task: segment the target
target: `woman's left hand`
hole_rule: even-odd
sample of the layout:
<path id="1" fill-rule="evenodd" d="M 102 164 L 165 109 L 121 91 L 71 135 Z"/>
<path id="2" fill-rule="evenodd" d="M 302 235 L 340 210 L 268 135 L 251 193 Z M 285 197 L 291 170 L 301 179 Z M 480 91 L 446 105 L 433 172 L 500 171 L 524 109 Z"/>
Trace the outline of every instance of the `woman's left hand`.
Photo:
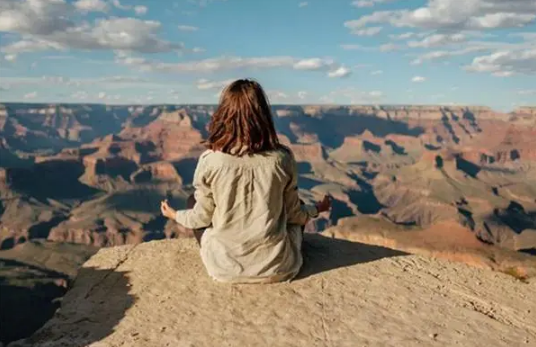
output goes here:
<path id="1" fill-rule="evenodd" d="M 161 211 L 164 216 L 170 219 L 175 219 L 176 214 L 176 210 L 175 210 L 169 206 L 167 199 L 161 202 Z"/>

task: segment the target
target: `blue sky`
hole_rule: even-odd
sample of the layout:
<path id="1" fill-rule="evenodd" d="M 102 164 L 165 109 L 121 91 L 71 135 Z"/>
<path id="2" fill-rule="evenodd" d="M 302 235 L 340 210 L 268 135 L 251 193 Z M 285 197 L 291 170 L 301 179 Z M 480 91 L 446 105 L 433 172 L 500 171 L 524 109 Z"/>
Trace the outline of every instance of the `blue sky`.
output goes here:
<path id="1" fill-rule="evenodd" d="M 536 0 L 330 0 L 295 1 L 291 0 L 187 0 L 165 1 L 107 0 L 0 0 L 0 101 L 103 103 L 121 104 L 138 103 L 216 103 L 222 87 L 235 78 L 253 77 L 263 84 L 273 104 L 454 104 L 485 105 L 501 110 L 509 110 L 522 105 L 536 105 Z"/>

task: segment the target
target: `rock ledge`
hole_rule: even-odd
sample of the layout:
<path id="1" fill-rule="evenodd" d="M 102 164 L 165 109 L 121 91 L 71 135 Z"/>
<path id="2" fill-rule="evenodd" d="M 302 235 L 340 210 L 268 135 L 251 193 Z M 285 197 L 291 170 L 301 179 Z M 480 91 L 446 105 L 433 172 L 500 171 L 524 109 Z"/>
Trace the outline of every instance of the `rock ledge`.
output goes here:
<path id="1" fill-rule="evenodd" d="M 289 283 L 266 285 L 231 285 L 215 283 L 207 276 L 200 260 L 195 242 L 190 239 L 169 240 L 102 249 L 84 265 L 54 318 L 28 340 L 13 343 L 8 346 L 100 346 L 403 346 L 528 346 L 536 344 L 536 282 L 524 283 L 507 275 L 470 267 L 462 264 L 410 255 L 389 249 L 309 234 L 306 243 L 306 264 L 299 278 Z"/>

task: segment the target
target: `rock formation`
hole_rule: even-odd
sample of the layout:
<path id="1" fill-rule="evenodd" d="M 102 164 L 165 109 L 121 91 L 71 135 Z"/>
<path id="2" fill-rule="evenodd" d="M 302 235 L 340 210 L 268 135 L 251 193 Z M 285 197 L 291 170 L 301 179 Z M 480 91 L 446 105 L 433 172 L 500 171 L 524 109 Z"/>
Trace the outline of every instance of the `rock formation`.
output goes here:
<path id="1" fill-rule="evenodd" d="M 312 235 L 306 239 L 304 268 L 298 278 L 288 283 L 268 285 L 229 285 L 214 282 L 207 276 L 199 257 L 197 246 L 193 240 L 170 240 L 103 249 L 85 263 L 55 317 L 29 339 L 12 343 L 8 347 L 39 346 L 45 347 L 68 346 L 210 346 L 219 345 L 242 346 L 375 346 L 408 345 L 431 346 L 530 346 L 536 342 L 536 302 L 532 300 L 536 286 L 534 281 L 525 283 L 508 275 L 490 272 L 447 261 L 429 259 L 380 247 Z"/>

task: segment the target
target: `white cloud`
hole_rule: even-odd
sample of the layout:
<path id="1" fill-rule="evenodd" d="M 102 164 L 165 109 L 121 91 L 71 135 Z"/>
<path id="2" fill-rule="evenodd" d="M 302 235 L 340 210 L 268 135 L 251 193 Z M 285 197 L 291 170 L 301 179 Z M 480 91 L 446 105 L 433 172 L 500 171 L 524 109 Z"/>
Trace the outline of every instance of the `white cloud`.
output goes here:
<path id="1" fill-rule="evenodd" d="M 456 34 L 436 34 L 425 37 L 422 41 L 410 41 L 406 44 L 410 47 L 415 48 L 421 47 L 419 48 L 426 48 L 442 46 L 450 44 L 462 42 L 466 40 L 466 35 L 458 33 Z"/>
<path id="2" fill-rule="evenodd" d="M 351 74 L 351 70 L 346 67 L 342 66 L 328 73 L 328 77 L 333 78 L 341 78 L 349 76 Z"/>
<path id="3" fill-rule="evenodd" d="M 113 0 L 112 2 L 115 7 L 122 10 L 129 10 L 133 7 L 126 5 L 122 5 L 119 0 Z"/>
<path id="4" fill-rule="evenodd" d="M 106 97 L 106 93 L 104 92 L 99 92 L 98 94 L 98 98 L 101 99 L 105 99 Z"/>
<path id="5" fill-rule="evenodd" d="M 514 75 L 514 72 L 510 71 L 496 71 L 498 72 L 493 72 L 492 75 L 496 77 L 510 77 Z"/>
<path id="6" fill-rule="evenodd" d="M 14 61 L 17 59 L 17 55 L 15 54 L 8 54 L 4 56 L 4 59 L 7 61 L 13 62 Z"/>
<path id="7" fill-rule="evenodd" d="M 373 71 L 369 74 L 374 75 L 379 75 L 383 74 L 383 70 L 376 70 L 374 71 Z"/>
<path id="8" fill-rule="evenodd" d="M 394 40 L 404 40 L 412 38 L 416 36 L 417 34 L 413 32 L 407 32 L 405 33 L 404 33 L 396 35 L 389 35 L 390 38 Z"/>
<path id="9" fill-rule="evenodd" d="M 35 92 L 32 92 L 28 93 L 23 96 L 25 100 L 26 99 L 33 99 L 37 97 L 37 92 L 33 91 Z"/>
<path id="10" fill-rule="evenodd" d="M 351 31 L 352 34 L 360 36 L 375 36 L 379 34 L 382 30 L 382 27 L 371 27 L 367 28 L 354 30 Z"/>
<path id="11" fill-rule="evenodd" d="M 74 3 L 75 7 L 82 12 L 106 12 L 110 9 L 107 3 L 101 0 L 79 0 Z"/>
<path id="12" fill-rule="evenodd" d="M 297 94 L 299 99 L 303 100 L 304 99 L 307 97 L 308 93 L 309 92 L 303 91 L 299 91 Z"/>
<path id="13" fill-rule="evenodd" d="M 299 59 L 294 57 L 288 56 L 258 57 L 247 57 L 225 56 L 214 58 L 175 63 L 170 63 L 150 60 L 143 58 L 126 55 L 116 55 L 116 62 L 125 65 L 133 67 L 142 71 L 156 71 L 170 73 L 207 73 L 219 71 L 225 71 L 247 69 L 261 69 L 290 68 L 295 70 L 316 71 L 325 71 L 328 73 L 332 73 L 340 69 L 341 65 L 330 59 L 313 58 L 305 59 Z M 347 71 L 344 75 L 348 75 Z M 339 70 L 338 74 L 342 73 Z"/>
<path id="14" fill-rule="evenodd" d="M 188 32 L 197 31 L 199 28 L 195 26 L 183 25 L 178 25 L 178 27 L 177 27 L 179 31 L 183 31 Z"/>
<path id="15" fill-rule="evenodd" d="M 234 81 L 234 80 L 230 79 L 222 81 L 212 81 L 205 79 L 201 79 L 197 81 L 196 85 L 197 89 L 202 90 L 221 90 Z"/>
<path id="16" fill-rule="evenodd" d="M 423 54 L 419 56 L 411 62 L 411 65 L 418 65 L 422 64 L 427 61 L 443 60 L 457 56 L 467 55 L 470 54 L 487 50 L 490 48 L 489 47 L 483 46 L 478 45 L 470 45 L 465 48 L 457 50 L 453 50 L 449 51 L 445 50 L 431 51 Z"/>
<path id="17" fill-rule="evenodd" d="M 299 70 L 317 70 L 325 68 L 325 67 L 333 65 L 334 62 L 331 60 L 326 60 L 319 58 L 313 58 L 309 59 L 303 59 L 298 61 L 294 63 L 294 69 Z"/>
<path id="18" fill-rule="evenodd" d="M 136 6 L 134 6 L 134 12 L 139 15 L 144 15 L 148 12 L 148 8 L 146 6 L 138 5 Z"/>
<path id="19" fill-rule="evenodd" d="M 189 2 L 201 7 L 206 7 L 209 3 L 218 1 L 223 2 L 228 1 L 226 0 L 186 0 Z"/>
<path id="20" fill-rule="evenodd" d="M 340 45 L 340 47 L 345 50 L 354 50 L 367 51 L 371 51 L 376 49 L 373 47 L 368 47 L 357 44 L 344 44 Z"/>
<path id="21" fill-rule="evenodd" d="M 511 50 L 505 50 L 496 52 L 489 55 L 475 57 L 470 65 L 465 67 L 466 70 L 474 72 L 487 72 L 499 77 L 507 77 L 516 74 L 536 74 L 536 48 L 527 48 L 529 49 Z"/>
<path id="22" fill-rule="evenodd" d="M 286 101 L 289 99 L 289 96 L 285 93 L 281 91 L 275 90 L 267 90 L 266 93 L 271 103 L 274 103 Z"/>
<path id="23" fill-rule="evenodd" d="M 523 32 L 521 33 L 516 33 L 510 34 L 510 36 L 515 37 L 520 37 L 526 41 L 536 41 L 536 32 Z"/>
<path id="24" fill-rule="evenodd" d="M 426 81 L 426 78 L 421 76 L 416 76 L 412 78 L 412 82 L 417 83 L 421 83 Z"/>
<path id="25" fill-rule="evenodd" d="M 297 5 L 301 8 L 308 6 L 309 3 L 307 2 L 301 2 Z"/>
<path id="26" fill-rule="evenodd" d="M 175 43 L 162 40 L 157 35 L 161 27 L 161 23 L 156 21 L 145 21 L 133 18 L 119 18 L 113 17 L 109 19 L 97 19 L 93 26 L 86 23 L 76 27 L 70 27 L 60 32 L 54 32 L 47 35 L 33 35 L 1 48 L 5 52 L 16 53 L 56 49 L 57 50 L 75 49 L 90 50 L 118 50 L 148 53 L 178 51 L 184 48 L 183 43 Z"/>
<path id="27" fill-rule="evenodd" d="M 522 95 L 536 95 L 536 89 L 531 89 L 533 90 L 521 90 L 517 91 L 517 94 Z"/>
<path id="28" fill-rule="evenodd" d="M 370 7 L 372 7 L 376 5 L 377 4 L 391 2 L 396 0 L 358 0 L 352 2 L 352 5 L 359 8 Z"/>
<path id="29" fill-rule="evenodd" d="M 400 49 L 400 46 L 397 45 L 392 43 L 387 43 L 389 44 L 384 44 L 379 46 L 379 50 L 382 52 L 386 52 L 395 51 Z"/>
<path id="30" fill-rule="evenodd" d="M 102 0 L 80 0 L 71 3 L 63 0 L 0 0 L 0 31 L 18 35 L 21 38 L 2 47 L 2 52 L 17 53 L 47 50 L 62 50 L 73 49 L 92 50 L 96 49 L 113 50 L 124 50 L 148 53 L 169 51 L 183 49 L 183 44 L 169 42 L 159 38 L 158 34 L 161 28 L 161 23 L 157 21 L 143 21 L 133 18 L 124 18 L 114 17 L 93 19 L 93 21 L 83 20 L 78 12 L 105 12 L 109 10 L 109 4 Z M 122 6 L 119 1 L 113 1 L 114 6 L 121 9 L 131 9 L 138 14 L 144 14 L 148 9 L 144 6 Z"/>
<path id="31" fill-rule="evenodd" d="M 353 31 L 371 24 L 388 23 L 396 27 L 413 27 L 431 29 L 438 29 L 461 30 L 523 27 L 536 19 L 536 1 L 530 0 L 470 0 L 461 5 L 459 0 L 429 0 L 426 6 L 411 10 L 378 11 L 355 20 L 345 22 L 345 26 Z"/>
<path id="32" fill-rule="evenodd" d="M 138 15 L 143 15 L 147 13 L 149 9 L 145 6 L 139 5 L 136 6 L 126 5 L 121 4 L 120 0 L 113 0 L 112 3 L 116 8 L 121 10 L 128 11 L 132 10 Z"/>
<path id="33" fill-rule="evenodd" d="M 23 34 L 31 34 L 48 35 L 66 30 L 75 24 L 69 18 L 74 7 L 61 0 L 28 0 L 24 1 L 8 0 L 2 0 L 0 3 L 0 32 L 11 32 Z"/>

